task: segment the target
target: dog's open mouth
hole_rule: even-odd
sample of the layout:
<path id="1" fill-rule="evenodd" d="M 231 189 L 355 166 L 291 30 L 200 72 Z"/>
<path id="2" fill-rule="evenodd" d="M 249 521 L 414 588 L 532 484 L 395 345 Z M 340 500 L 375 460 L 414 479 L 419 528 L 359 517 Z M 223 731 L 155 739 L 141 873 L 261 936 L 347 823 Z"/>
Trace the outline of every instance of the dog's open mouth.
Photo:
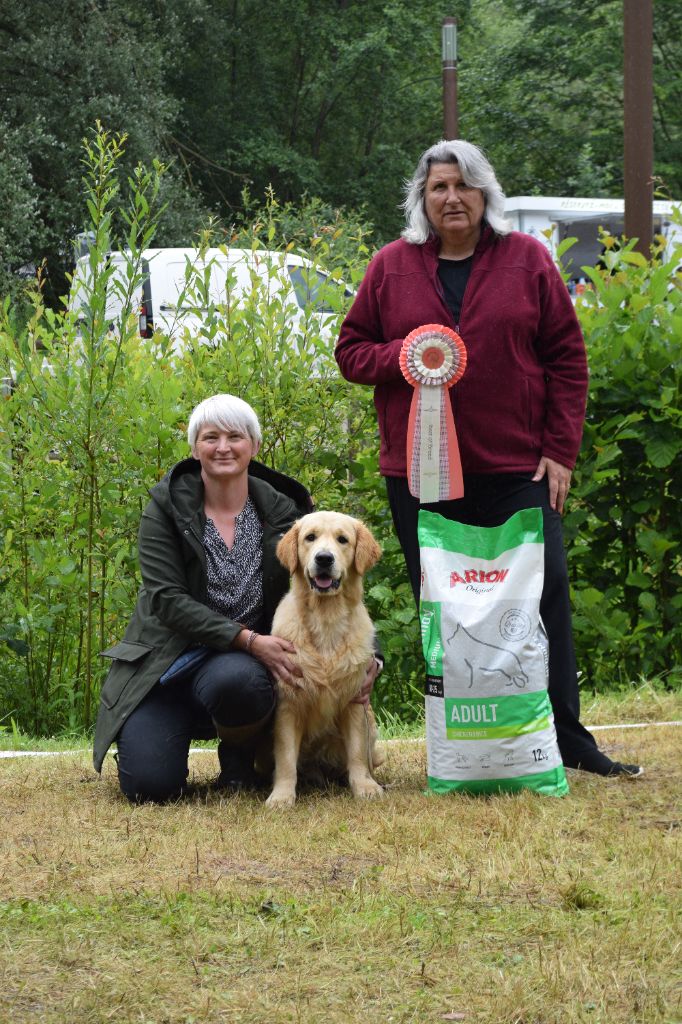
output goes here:
<path id="1" fill-rule="evenodd" d="M 340 583 L 340 579 L 334 578 L 327 573 L 320 573 L 315 576 L 309 576 L 309 582 L 312 589 L 318 592 L 329 592 L 338 590 Z"/>

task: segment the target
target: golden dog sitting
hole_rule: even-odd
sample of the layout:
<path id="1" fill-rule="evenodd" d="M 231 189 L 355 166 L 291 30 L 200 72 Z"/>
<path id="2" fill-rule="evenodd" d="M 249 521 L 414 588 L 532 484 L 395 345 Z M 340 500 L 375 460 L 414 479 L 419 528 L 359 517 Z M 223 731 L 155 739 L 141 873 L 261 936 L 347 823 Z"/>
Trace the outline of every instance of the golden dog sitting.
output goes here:
<path id="1" fill-rule="evenodd" d="M 376 748 L 376 726 L 371 709 L 353 701 L 360 691 L 373 650 L 373 626 L 363 602 L 363 576 L 381 556 L 381 549 L 366 526 L 358 520 L 336 512 L 317 512 L 304 516 L 280 539 L 276 555 L 292 576 L 291 588 L 276 610 L 271 632 L 292 642 L 303 675 L 292 683 L 279 682 L 279 697 L 274 726 L 274 787 L 266 803 L 271 807 L 294 805 L 299 759 L 311 760 L 346 770 L 353 796 L 364 798 L 382 797 L 383 789 L 372 777 L 372 768 L 383 761 Z"/>

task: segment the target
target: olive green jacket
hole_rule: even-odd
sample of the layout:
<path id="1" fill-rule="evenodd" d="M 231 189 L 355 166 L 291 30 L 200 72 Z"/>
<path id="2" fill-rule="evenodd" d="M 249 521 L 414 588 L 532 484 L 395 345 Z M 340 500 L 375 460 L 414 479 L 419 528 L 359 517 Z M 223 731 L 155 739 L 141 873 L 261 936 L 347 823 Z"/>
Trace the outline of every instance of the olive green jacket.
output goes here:
<path id="1" fill-rule="evenodd" d="M 199 461 L 188 459 L 177 464 L 151 491 L 151 500 L 143 512 L 138 537 L 139 560 L 143 583 L 133 615 L 122 641 L 102 653 L 113 661 L 102 690 L 95 733 L 93 758 L 96 771 L 100 771 L 105 755 L 127 718 L 186 647 L 204 645 L 223 652 L 230 649 L 242 626 L 207 607 L 207 574 L 203 538 L 205 519 L 203 508 L 204 493 Z M 289 587 L 289 575 L 276 558 L 275 549 L 280 538 L 295 520 L 312 509 L 311 497 L 301 484 L 254 461 L 249 466 L 249 491 L 263 527 L 263 629 L 269 631 L 276 606 Z"/>

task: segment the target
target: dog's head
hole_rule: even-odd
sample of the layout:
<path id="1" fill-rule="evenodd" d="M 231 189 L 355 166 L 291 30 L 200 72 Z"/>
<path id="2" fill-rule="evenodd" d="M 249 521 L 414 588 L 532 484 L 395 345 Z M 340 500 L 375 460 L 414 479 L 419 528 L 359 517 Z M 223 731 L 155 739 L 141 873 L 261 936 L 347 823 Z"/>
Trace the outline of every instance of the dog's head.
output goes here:
<path id="1" fill-rule="evenodd" d="M 362 522 L 349 516 L 334 512 L 316 512 L 307 515 L 296 522 L 282 538 L 277 547 L 276 555 L 292 576 L 300 571 L 313 592 L 322 595 L 332 595 L 338 592 L 345 579 L 354 575 L 362 576 L 377 562 L 381 554 L 381 549 L 369 530 Z"/>

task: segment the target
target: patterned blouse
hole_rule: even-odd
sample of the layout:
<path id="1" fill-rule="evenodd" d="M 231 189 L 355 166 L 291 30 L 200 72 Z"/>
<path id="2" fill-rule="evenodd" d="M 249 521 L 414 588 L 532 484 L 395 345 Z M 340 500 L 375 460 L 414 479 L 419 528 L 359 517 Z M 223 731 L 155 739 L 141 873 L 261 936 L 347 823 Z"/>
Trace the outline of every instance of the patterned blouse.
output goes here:
<path id="1" fill-rule="evenodd" d="M 211 609 L 250 628 L 258 627 L 262 613 L 263 601 L 262 572 L 262 544 L 263 530 L 254 505 L 250 496 L 241 512 L 236 518 L 233 548 L 228 548 L 212 520 L 207 516 L 203 539 L 207 563 L 207 590 L 208 604 Z"/>

